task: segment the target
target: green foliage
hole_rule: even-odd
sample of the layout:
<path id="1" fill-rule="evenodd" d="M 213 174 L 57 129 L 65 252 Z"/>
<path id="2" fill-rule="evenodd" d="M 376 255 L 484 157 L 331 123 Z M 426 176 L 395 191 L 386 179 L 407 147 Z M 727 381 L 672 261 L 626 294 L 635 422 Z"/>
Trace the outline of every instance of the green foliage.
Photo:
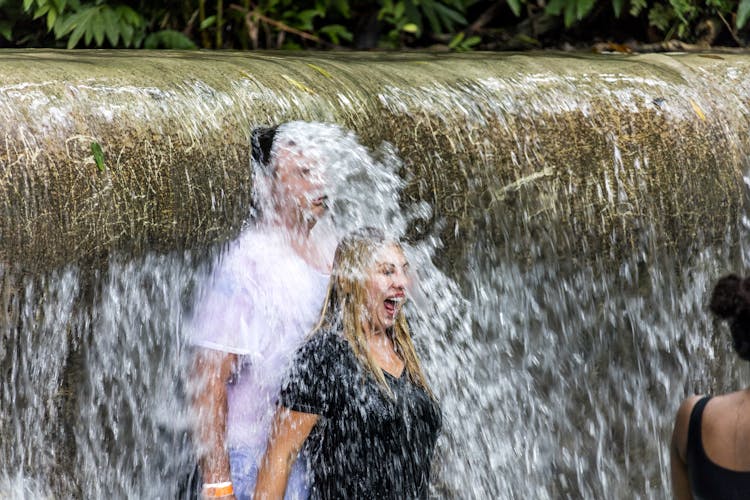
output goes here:
<path id="1" fill-rule="evenodd" d="M 67 45 L 68 49 L 76 47 L 82 38 L 87 47 L 94 41 L 98 48 L 104 45 L 105 35 L 112 47 L 117 47 L 121 40 L 123 47 L 140 46 L 143 35 L 144 19 L 130 7 L 124 6 L 111 7 L 107 5 L 85 5 L 70 15 L 61 18 L 60 24 L 55 24 L 55 33 L 59 38 L 69 34 Z"/>
<path id="2" fill-rule="evenodd" d="M 508 5 L 516 17 L 519 17 L 521 14 L 521 1 L 519 0 L 507 0 Z"/>
<path id="3" fill-rule="evenodd" d="M 342 40 L 349 42 L 353 41 L 353 34 L 342 25 L 338 24 L 333 24 L 322 27 L 319 32 L 329 37 L 334 44 L 339 45 Z"/>
<path id="4" fill-rule="evenodd" d="M 750 15 L 750 0 L 740 0 L 738 8 L 737 15 L 736 24 L 738 29 L 743 28 L 747 22 L 748 18 Z"/>
<path id="5" fill-rule="evenodd" d="M 564 16 L 564 22 L 566 27 L 570 27 L 577 21 L 584 19 L 592 9 L 596 0 L 551 0 L 547 5 L 546 10 L 547 14 L 554 16 L 558 16 L 562 13 Z"/>
<path id="6" fill-rule="evenodd" d="M 95 163 L 100 172 L 104 172 L 105 168 L 104 155 L 101 145 L 97 142 L 92 142 L 90 146 Z"/>
<path id="7" fill-rule="evenodd" d="M 690 43 L 705 35 L 706 20 L 731 33 L 725 37 L 741 45 L 748 34 L 745 30 L 750 18 L 750 0 L 398 0 L 172 0 L 161 2 L 146 0 L 0 0 L 0 46 L 96 47 L 193 49 L 199 46 L 206 49 L 318 48 L 367 47 L 402 48 L 406 46 L 426 47 L 436 44 L 458 51 L 495 46 L 491 42 L 511 38 L 517 41 L 525 38 L 547 44 L 568 30 L 579 38 L 589 27 L 624 19 L 641 31 L 634 38 L 652 37 L 655 32 L 665 39 L 677 38 Z M 547 31 L 537 32 L 538 26 L 544 26 Z"/>
<path id="8" fill-rule="evenodd" d="M 648 11 L 648 20 L 650 25 L 663 33 L 666 40 L 675 37 L 682 40 L 693 41 L 696 35 L 696 29 L 701 21 L 713 17 L 719 17 L 725 20 L 736 15 L 736 25 L 731 35 L 736 36 L 736 31 L 744 26 L 747 20 L 747 14 L 746 9 L 750 9 L 750 1 L 742 0 L 738 3 L 734 0 L 709 0 L 702 2 L 695 0 L 670 0 L 665 3 L 655 3 Z"/>
<path id="9" fill-rule="evenodd" d="M 151 34 L 150 34 L 145 38 L 143 46 L 146 49 L 167 49 L 188 50 L 192 50 L 197 48 L 196 44 L 189 38 L 182 33 L 174 30 L 162 30 Z"/>
<path id="10" fill-rule="evenodd" d="M 390 46 L 398 46 L 403 33 L 407 33 L 418 36 L 422 31 L 421 18 L 415 8 L 413 2 L 406 2 L 402 1 L 394 2 L 391 0 L 385 0 L 381 8 L 378 13 L 378 20 L 383 22 L 391 27 L 386 36 L 387 42 Z M 407 4 L 409 9 L 409 14 L 407 14 Z"/>
<path id="11" fill-rule="evenodd" d="M 478 36 L 472 36 L 467 38 L 463 32 L 460 32 L 456 35 L 455 35 L 449 44 L 449 48 L 456 51 L 467 51 L 471 49 L 477 45 L 481 42 L 481 38 Z"/>
<path id="12" fill-rule="evenodd" d="M 400 46 L 404 33 L 418 37 L 426 31 L 436 34 L 449 33 L 455 32 L 458 28 L 468 24 L 464 16 L 465 8 L 474 2 L 466 1 L 455 1 L 442 2 L 434 0 L 382 0 L 377 18 L 390 28 L 386 36 L 388 45 L 395 47 Z"/>
<path id="13" fill-rule="evenodd" d="M 112 47 L 125 46 L 123 47 L 139 46 L 142 39 L 145 22 L 142 16 L 130 7 L 125 5 L 110 5 L 98 0 L 93 3 L 82 3 L 78 0 L 23 0 L 23 10 L 32 16 L 33 20 L 44 19 L 47 32 L 52 32 L 56 40 L 67 40 L 66 48 L 74 48 L 83 40 L 84 45 L 102 47 L 106 39 Z"/>
<path id="14" fill-rule="evenodd" d="M 216 15 L 212 15 L 203 20 L 200 24 L 199 29 L 202 31 L 207 29 L 215 25 L 216 23 Z"/>
<path id="15" fill-rule="evenodd" d="M 630 0 L 630 7 L 629 12 L 632 17 L 636 17 L 640 15 L 642 11 L 646 9 L 647 5 L 647 0 Z"/>
<path id="16" fill-rule="evenodd" d="M 624 4 L 624 0 L 612 0 L 612 4 L 614 13 L 616 18 L 620 18 L 622 11 L 622 9 Z"/>

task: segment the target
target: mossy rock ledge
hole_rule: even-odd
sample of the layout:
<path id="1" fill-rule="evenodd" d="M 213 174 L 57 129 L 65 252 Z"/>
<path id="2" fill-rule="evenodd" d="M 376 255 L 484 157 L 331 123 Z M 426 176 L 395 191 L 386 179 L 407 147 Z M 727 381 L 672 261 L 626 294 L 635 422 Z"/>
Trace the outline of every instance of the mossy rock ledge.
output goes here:
<path id="1" fill-rule="evenodd" d="M 236 233 L 249 209 L 248 135 L 253 126 L 297 119 L 334 122 L 351 129 L 371 148 L 386 141 L 397 147 L 408 182 L 403 202 L 426 201 L 433 207 L 432 220 L 442 222 L 444 244 L 462 254 L 465 242 L 486 238 L 501 247 L 510 239 L 527 242 L 544 233 L 558 255 L 613 254 L 649 247 L 724 242 L 736 230 L 744 210 L 750 86 L 750 57 L 738 55 L 690 55 L 448 54 L 152 52 L 144 51 L 2 51 L 0 62 L 0 259 L 26 271 L 101 258 L 118 249 L 137 252 L 189 248 L 227 239 Z M 529 243 L 517 243 L 518 253 L 533 253 Z M 104 159 L 96 160 L 91 144 L 100 145 Z"/>

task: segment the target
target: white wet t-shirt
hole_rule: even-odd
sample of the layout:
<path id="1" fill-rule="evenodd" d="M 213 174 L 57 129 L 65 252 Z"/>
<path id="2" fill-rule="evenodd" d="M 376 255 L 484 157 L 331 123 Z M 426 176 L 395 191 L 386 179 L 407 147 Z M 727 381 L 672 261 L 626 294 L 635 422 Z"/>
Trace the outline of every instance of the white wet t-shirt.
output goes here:
<path id="1" fill-rule="evenodd" d="M 230 448 L 251 448 L 259 461 L 265 448 L 282 380 L 294 352 L 318 321 L 329 277 L 314 269 L 295 253 L 282 234 L 268 230 L 252 229 L 245 232 L 234 242 L 215 270 L 210 284 L 202 295 L 187 326 L 192 345 L 239 355 L 241 369 L 228 385 L 228 408 L 226 444 Z"/>

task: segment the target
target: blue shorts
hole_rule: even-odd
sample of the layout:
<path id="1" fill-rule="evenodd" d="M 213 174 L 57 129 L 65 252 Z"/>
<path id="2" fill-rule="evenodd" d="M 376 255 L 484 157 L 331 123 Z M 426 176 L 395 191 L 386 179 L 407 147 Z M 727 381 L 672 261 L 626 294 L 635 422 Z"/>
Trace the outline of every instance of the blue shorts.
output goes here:
<path id="1" fill-rule="evenodd" d="M 229 450 L 230 468 L 235 496 L 237 500 L 252 500 L 259 470 L 259 466 L 257 462 L 258 450 L 248 448 L 238 448 Z M 306 480 L 307 465 L 304 457 L 299 456 L 293 465 L 286 488 L 285 500 L 308 500 L 309 490 Z"/>

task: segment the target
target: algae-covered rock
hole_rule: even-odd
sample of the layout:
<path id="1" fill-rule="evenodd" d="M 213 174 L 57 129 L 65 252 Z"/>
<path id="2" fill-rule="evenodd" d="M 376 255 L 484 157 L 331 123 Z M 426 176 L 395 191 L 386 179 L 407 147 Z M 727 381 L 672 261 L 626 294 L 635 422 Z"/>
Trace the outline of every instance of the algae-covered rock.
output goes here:
<path id="1" fill-rule="evenodd" d="M 358 55 L 214 54 L 193 53 L 9 51 L 0 58 L 0 199 L 3 211 L 0 248 L 6 259 L 28 267 L 54 267 L 66 262 L 106 255 L 113 247 L 132 250 L 182 248 L 229 238 L 247 216 L 249 200 L 248 135 L 253 126 L 293 119 L 332 121 L 356 131 L 367 144 L 394 143 L 406 165 L 407 199 L 430 202 L 435 220 L 446 222 L 443 236 L 449 246 L 452 238 L 482 230 L 489 237 L 502 239 L 555 226 L 554 252 L 577 255 L 633 249 L 645 236 L 657 244 L 678 245 L 691 240 L 721 241 L 743 205 L 742 171 L 744 164 L 748 62 L 744 57 L 656 56 L 576 57 L 557 55 Z M 91 147 L 101 147 L 104 161 L 96 161 Z"/>

